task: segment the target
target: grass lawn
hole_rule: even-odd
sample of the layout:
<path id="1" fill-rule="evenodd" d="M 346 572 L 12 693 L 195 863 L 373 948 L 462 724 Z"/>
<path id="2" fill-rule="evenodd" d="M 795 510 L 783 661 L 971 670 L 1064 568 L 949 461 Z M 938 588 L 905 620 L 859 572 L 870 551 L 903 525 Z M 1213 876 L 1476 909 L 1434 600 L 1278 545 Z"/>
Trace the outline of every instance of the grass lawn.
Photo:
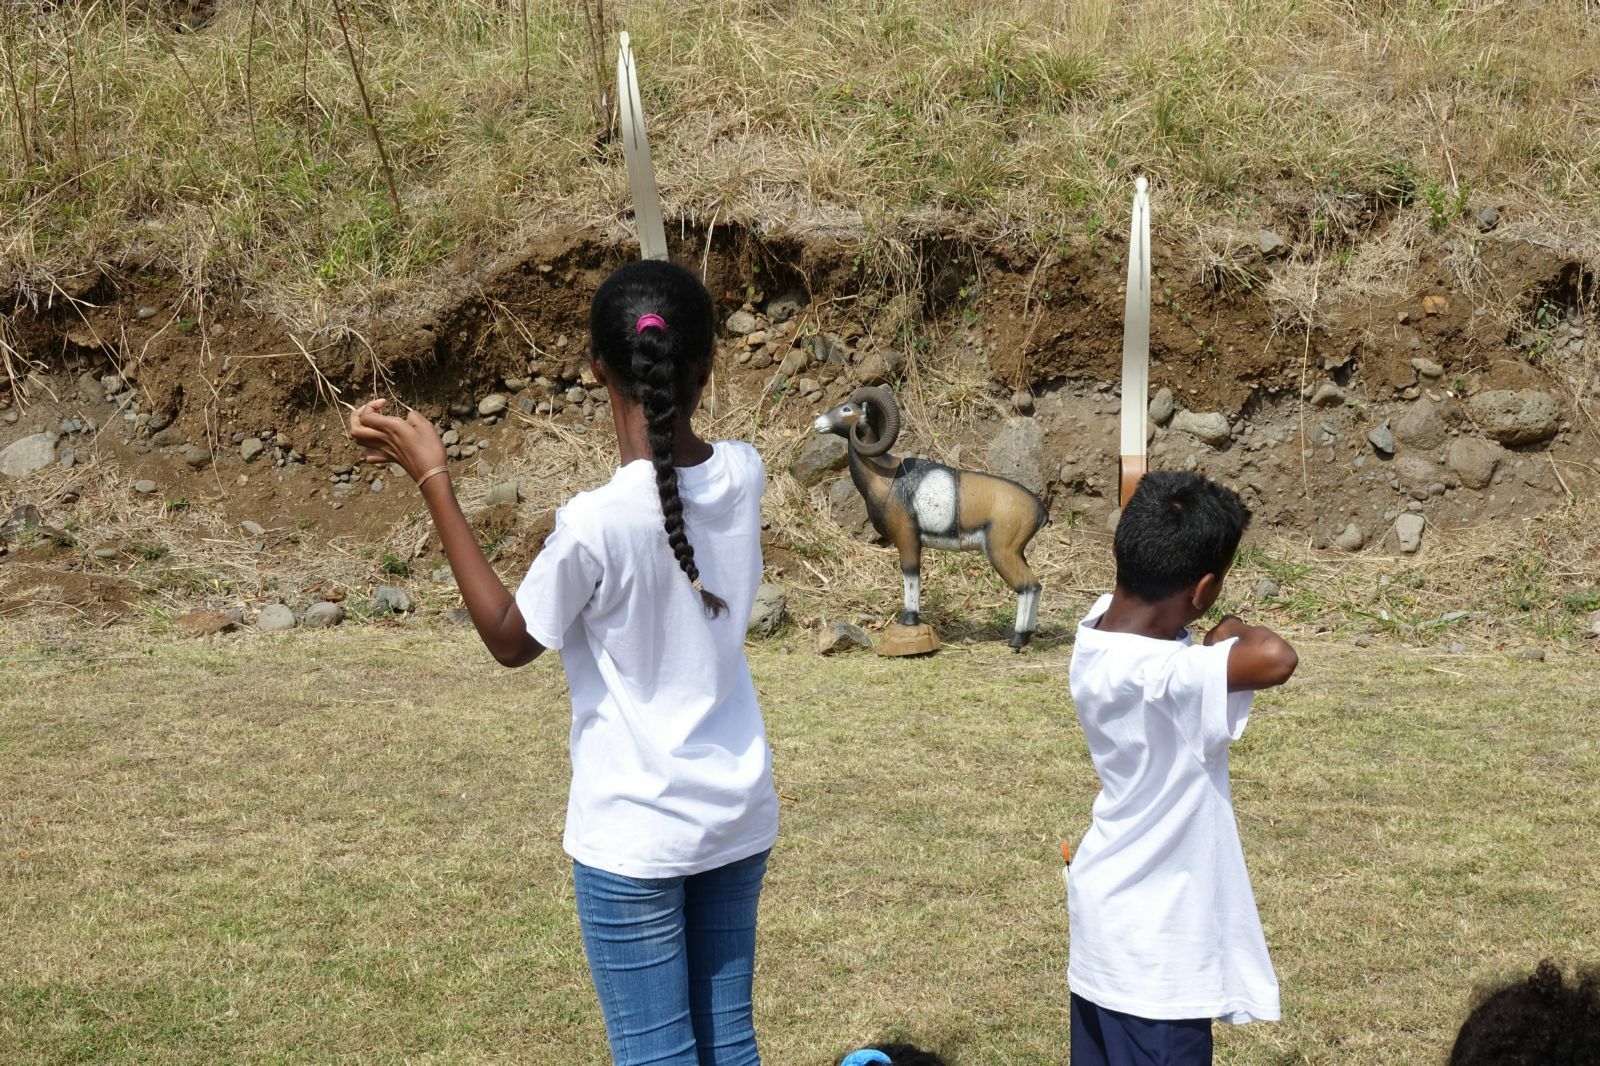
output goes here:
<path id="1" fill-rule="evenodd" d="M 607 1061 L 559 844 L 567 777 L 565 684 L 553 658 L 518 673 L 499 670 L 464 632 L 397 629 L 115 648 L 93 663 L 61 659 L 0 667 L 0 1060 L 11 1062 Z M 1233 760 L 1237 805 L 1249 866 L 1284 993 L 1284 1023 L 1219 1031 L 1219 1062 L 1250 1063 L 1440 1063 L 1475 984 L 1529 970 L 1539 958 L 1600 962 L 1600 718 L 1592 655 L 1539 662 L 1311 643 L 1289 688 L 1263 697 Z M 794 635 L 750 650 L 775 752 L 785 820 L 763 905 L 757 1012 L 767 1062 L 807 1066 L 890 1033 L 941 1047 L 955 1064 L 1060 1063 L 1066 1055 L 1066 926 L 1057 843 L 1081 835 L 1096 786 L 1066 695 L 1067 645 L 1013 657 L 998 645 L 952 646 L 930 661 L 820 660 Z"/>

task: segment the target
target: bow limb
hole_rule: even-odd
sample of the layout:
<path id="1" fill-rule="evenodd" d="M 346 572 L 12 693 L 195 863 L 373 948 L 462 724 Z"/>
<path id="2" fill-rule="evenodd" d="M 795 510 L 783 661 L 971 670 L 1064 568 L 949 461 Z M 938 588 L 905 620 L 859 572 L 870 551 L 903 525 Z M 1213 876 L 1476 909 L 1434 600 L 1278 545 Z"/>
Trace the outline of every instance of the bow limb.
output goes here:
<path id="1" fill-rule="evenodd" d="M 1150 262 L 1149 205 L 1146 179 L 1141 176 L 1136 181 L 1130 232 L 1122 359 L 1120 475 L 1119 506 L 1125 506 L 1147 470 L 1151 266 Z"/>
<path id="2" fill-rule="evenodd" d="M 628 34 L 624 32 L 619 35 L 617 67 L 618 97 L 624 154 L 634 209 L 635 224 L 643 259 L 668 260 L 668 251 L 660 198 L 650 153 L 639 89 L 637 72 Z"/>

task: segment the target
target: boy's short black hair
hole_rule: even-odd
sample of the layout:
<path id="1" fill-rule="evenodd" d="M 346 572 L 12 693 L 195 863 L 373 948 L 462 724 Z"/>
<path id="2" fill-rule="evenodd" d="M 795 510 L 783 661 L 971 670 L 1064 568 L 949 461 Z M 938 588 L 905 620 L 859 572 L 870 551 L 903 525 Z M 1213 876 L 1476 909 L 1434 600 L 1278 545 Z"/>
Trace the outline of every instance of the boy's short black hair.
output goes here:
<path id="1" fill-rule="evenodd" d="M 1553 961 L 1543 960 L 1533 975 L 1480 995 L 1479 1001 L 1462 1026 L 1449 1058 L 1449 1066 L 1592 1066 L 1600 1062 L 1600 971 L 1580 972 L 1577 981 L 1569 984 Z"/>
<path id="2" fill-rule="evenodd" d="M 1144 476 L 1125 508 L 1113 536 L 1118 586 L 1147 603 L 1161 600 L 1192 585 L 1208 574 L 1224 575 L 1232 562 L 1252 514 L 1233 491 L 1198 474 L 1183 472 L 1153 472 Z"/>

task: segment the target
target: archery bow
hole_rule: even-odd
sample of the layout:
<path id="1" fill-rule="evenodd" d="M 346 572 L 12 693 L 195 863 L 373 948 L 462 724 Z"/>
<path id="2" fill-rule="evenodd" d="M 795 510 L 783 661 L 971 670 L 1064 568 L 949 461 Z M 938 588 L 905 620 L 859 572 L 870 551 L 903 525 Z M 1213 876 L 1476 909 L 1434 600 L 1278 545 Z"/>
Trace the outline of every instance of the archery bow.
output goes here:
<path id="1" fill-rule="evenodd" d="M 635 225 L 643 259 L 668 260 L 668 251 L 660 199 L 650 154 L 639 90 L 637 73 L 628 33 L 619 34 L 619 46 L 617 63 L 618 95 L 624 153 L 634 207 Z"/>
<path id="2" fill-rule="evenodd" d="M 1151 271 L 1149 233 L 1149 205 L 1146 178 L 1136 178 L 1128 256 L 1128 268 L 1122 361 L 1120 492 L 1119 505 L 1125 507 L 1148 468 L 1147 446 L 1148 420 L 1150 306 Z"/>

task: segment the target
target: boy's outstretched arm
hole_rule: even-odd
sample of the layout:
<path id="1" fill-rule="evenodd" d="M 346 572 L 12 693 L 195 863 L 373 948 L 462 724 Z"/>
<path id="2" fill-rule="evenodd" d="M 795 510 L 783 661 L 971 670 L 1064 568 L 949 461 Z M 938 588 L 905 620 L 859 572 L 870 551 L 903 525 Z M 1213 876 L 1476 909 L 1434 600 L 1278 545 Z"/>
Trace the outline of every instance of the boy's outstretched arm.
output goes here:
<path id="1" fill-rule="evenodd" d="M 1298 657 L 1294 649 L 1278 635 L 1266 627 L 1248 625 L 1235 615 L 1225 616 L 1204 638 L 1204 644 L 1209 645 L 1233 638 L 1238 638 L 1228 657 L 1228 688 L 1229 692 L 1250 691 L 1277 686 L 1287 681 L 1297 667 Z"/>
<path id="2" fill-rule="evenodd" d="M 508 667 L 523 666 L 539 656 L 545 648 L 529 634 L 515 600 L 485 558 L 451 488 L 448 472 L 429 477 L 421 489 L 469 614 L 485 646 L 498 662 Z M 432 424 L 414 410 L 403 419 L 380 413 L 388 401 L 379 398 L 356 409 L 351 416 L 349 434 L 363 448 L 366 462 L 398 462 L 414 480 L 447 464 L 444 448 Z"/>

